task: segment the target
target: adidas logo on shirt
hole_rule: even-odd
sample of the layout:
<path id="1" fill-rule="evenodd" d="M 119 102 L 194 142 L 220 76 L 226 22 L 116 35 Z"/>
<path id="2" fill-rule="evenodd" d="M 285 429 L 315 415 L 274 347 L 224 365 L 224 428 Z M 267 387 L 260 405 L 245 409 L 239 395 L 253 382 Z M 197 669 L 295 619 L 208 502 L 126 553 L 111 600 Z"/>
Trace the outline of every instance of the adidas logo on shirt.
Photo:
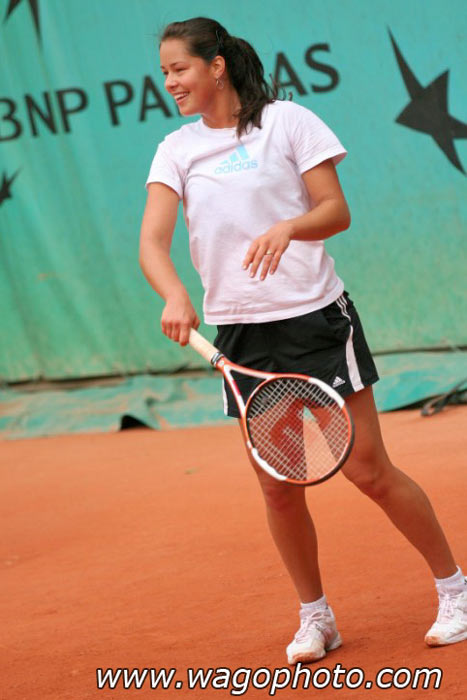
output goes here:
<path id="1" fill-rule="evenodd" d="M 221 162 L 214 170 L 215 174 L 225 174 L 257 168 L 258 164 L 256 160 L 250 160 L 249 154 L 244 146 L 238 146 L 232 154 L 226 159 Z"/>
<path id="2" fill-rule="evenodd" d="M 338 376 L 336 376 L 332 384 L 332 388 L 335 388 L 344 384 L 345 384 L 345 380 L 344 380 Z"/>

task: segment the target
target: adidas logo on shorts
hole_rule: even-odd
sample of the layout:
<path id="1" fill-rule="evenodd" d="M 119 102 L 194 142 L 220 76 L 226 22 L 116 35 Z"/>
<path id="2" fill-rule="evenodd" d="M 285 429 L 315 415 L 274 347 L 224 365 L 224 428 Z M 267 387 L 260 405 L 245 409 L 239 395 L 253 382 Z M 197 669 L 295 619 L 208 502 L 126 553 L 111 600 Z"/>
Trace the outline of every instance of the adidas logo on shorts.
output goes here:
<path id="1" fill-rule="evenodd" d="M 338 376 L 336 376 L 332 384 L 332 388 L 335 388 L 344 384 L 345 384 L 345 380 L 344 380 Z"/>
<path id="2" fill-rule="evenodd" d="M 258 164 L 256 160 L 250 160 L 249 154 L 244 146 L 238 146 L 228 159 L 222 161 L 218 167 L 214 169 L 215 174 L 224 174 L 236 172 L 240 172 L 245 170 L 257 168 Z"/>

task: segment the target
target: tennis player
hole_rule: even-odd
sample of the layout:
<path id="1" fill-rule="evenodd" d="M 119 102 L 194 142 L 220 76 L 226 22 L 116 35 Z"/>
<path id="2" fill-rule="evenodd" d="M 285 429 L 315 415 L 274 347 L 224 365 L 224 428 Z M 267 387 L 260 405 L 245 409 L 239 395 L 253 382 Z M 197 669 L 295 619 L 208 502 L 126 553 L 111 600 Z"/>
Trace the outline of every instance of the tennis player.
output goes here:
<path id="1" fill-rule="evenodd" d="M 248 42 L 230 35 L 218 22 L 203 17 L 169 24 L 161 36 L 160 57 L 166 88 L 184 117 L 201 116 L 168 135 L 158 146 L 147 181 L 148 197 L 141 230 L 140 262 L 148 282 L 165 301 L 161 322 L 162 331 L 172 340 L 186 346 L 190 329 L 201 323 L 169 254 L 180 199 L 189 235 L 191 258 L 204 286 L 204 320 L 219 327 L 215 344 L 235 363 L 265 371 L 306 373 L 321 379 L 345 396 L 355 422 L 356 436 L 352 454 L 342 469 L 345 476 L 381 507 L 394 524 L 421 553 L 434 575 L 439 597 L 439 613 L 424 641 L 431 646 L 450 644 L 467 639 L 467 582 L 456 563 L 430 503 L 421 488 L 391 463 L 383 443 L 371 386 L 379 379 L 355 308 L 322 241 L 350 227 L 350 213 L 336 174 L 336 166 L 347 153 L 335 134 L 313 112 L 293 102 L 280 100 L 265 82 L 261 60 Z M 299 630 L 287 648 L 288 663 L 317 660 L 342 643 L 334 617 L 323 591 L 318 562 L 315 529 L 306 504 L 304 489 L 280 483 L 255 466 L 264 495 L 270 530 L 301 601 Z M 225 411 L 231 417 L 239 414 L 228 387 L 224 386 Z M 246 399 L 255 383 L 246 378 L 241 387 Z"/>

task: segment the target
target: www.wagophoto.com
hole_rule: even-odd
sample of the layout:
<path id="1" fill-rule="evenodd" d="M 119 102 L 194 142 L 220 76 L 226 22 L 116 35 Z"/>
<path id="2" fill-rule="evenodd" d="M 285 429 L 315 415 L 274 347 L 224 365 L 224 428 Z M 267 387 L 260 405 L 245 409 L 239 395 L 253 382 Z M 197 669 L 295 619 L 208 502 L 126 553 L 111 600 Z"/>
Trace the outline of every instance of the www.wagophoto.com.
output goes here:
<path id="1" fill-rule="evenodd" d="M 120 688 L 127 689 L 174 690 L 195 690 L 220 689 L 228 690 L 232 696 L 241 696 L 247 693 L 249 689 L 267 689 L 270 696 L 274 696 L 276 692 L 287 688 L 292 690 L 313 688 L 317 689 L 332 688 L 337 690 L 346 688 L 351 690 L 361 688 L 369 690 L 375 687 L 379 689 L 426 689 L 431 688 L 438 690 L 441 685 L 443 673 L 440 668 L 422 668 L 410 669 L 406 667 L 397 668 L 387 667 L 380 669 L 372 679 L 367 678 L 363 669 L 356 667 L 348 669 L 338 663 L 333 669 L 319 668 L 312 669 L 299 663 L 293 669 L 286 667 L 269 669 L 265 667 L 254 669 L 245 667 L 230 669 L 226 667 L 212 668 L 188 668 L 182 680 L 176 668 L 136 668 L 96 669 L 97 686 L 99 690 Z"/>

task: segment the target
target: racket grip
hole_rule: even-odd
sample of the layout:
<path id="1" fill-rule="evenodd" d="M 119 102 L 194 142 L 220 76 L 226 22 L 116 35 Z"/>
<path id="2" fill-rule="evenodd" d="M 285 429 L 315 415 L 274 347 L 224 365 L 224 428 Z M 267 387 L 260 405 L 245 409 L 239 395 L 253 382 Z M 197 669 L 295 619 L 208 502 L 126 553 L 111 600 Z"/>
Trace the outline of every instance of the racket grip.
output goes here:
<path id="1" fill-rule="evenodd" d="M 219 354 L 219 350 L 193 328 L 190 330 L 189 343 L 192 348 L 202 356 L 207 362 L 211 362 L 211 360 L 218 352 Z"/>

